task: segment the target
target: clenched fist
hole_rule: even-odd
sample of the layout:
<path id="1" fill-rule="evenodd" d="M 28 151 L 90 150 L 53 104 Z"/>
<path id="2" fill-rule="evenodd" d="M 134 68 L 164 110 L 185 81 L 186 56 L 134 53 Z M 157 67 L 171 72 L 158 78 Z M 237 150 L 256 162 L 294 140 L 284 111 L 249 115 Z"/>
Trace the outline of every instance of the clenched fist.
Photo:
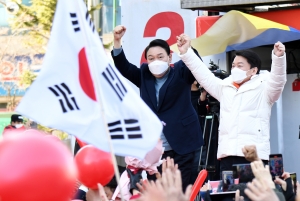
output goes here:
<path id="1" fill-rule="evenodd" d="M 116 26 L 113 31 L 114 37 L 114 48 L 118 48 L 117 49 L 121 47 L 121 40 L 126 31 L 126 27 L 121 25 L 117 26 Z"/>
<path id="2" fill-rule="evenodd" d="M 189 47 L 190 49 L 191 44 L 191 40 L 190 40 L 189 36 L 188 36 L 184 34 L 179 35 L 181 36 L 177 36 L 177 42 L 178 50 L 179 50 L 181 54 L 185 54 L 187 51 Z"/>
<path id="3" fill-rule="evenodd" d="M 276 56 L 280 57 L 284 55 L 285 51 L 285 47 L 279 40 L 278 42 L 274 44 L 274 49 L 273 51 Z"/>
<path id="4" fill-rule="evenodd" d="M 243 153 L 246 159 L 247 160 L 251 162 L 256 161 L 260 161 L 260 160 L 257 153 L 256 146 L 254 145 L 247 145 L 243 147 L 242 150 Z"/>

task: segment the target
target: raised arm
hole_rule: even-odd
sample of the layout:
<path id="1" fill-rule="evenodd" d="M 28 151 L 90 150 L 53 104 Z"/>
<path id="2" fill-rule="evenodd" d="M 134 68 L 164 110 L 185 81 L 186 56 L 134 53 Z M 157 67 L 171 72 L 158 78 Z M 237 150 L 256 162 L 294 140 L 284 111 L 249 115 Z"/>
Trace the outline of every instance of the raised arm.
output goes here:
<path id="1" fill-rule="evenodd" d="M 277 42 L 274 46 L 274 48 L 272 52 L 272 63 L 270 76 L 268 80 L 267 79 L 266 95 L 267 93 L 269 103 L 272 104 L 279 99 L 280 96 L 282 92 L 287 79 L 286 76 L 286 60 L 285 47 L 281 42 Z"/>
<path id="2" fill-rule="evenodd" d="M 195 80 L 195 77 L 194 76 L 189 69 L 185 64 L 184 62 L 180 61 L 178 62 L 181 62 L 182 68 L 182 77 L 188 84 L 192 84 Z M 202 59 L 200 55 L 199 55 L 197 50 L 192 47 L 191 48 L 194 52 L 201 60 L 202 62 Z"/>
<path id="3" fill-rule="evenodd" d="M 121 45 L 121 40 L 126 31 L 125 27 L 120 25 L 120 26 L 115 27 L 114 32 L 114 45 L 113 49 L 111 53 L 116 67 L 125 78 L 126 78 L 138 87 L 140 87 L 141 79 L 141 75 L 140 68 L 130 63 L 127 59 Z"/>
<path id="4" fill-rule="evenodd" d="M 190 38 L 183 34 L 182 35 L 177 37 L 177 42 L 178 48 L 180 52 L 180 56 L 182 60 L 190 70 L 194 76 L 195 78 L 206 91 L 215 98 L 220 101 L 221 94 L 222 92 L 222 80 L 214 76 L 214 75 L 194 52 L 190 47 Z"/>

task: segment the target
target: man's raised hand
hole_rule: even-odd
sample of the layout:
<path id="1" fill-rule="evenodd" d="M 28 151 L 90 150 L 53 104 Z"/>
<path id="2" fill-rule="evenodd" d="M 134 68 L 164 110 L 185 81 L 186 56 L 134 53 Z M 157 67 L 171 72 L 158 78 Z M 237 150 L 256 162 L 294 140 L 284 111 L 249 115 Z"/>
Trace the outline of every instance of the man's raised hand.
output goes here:
<path id="1" fill-rule="evenodd" d="M 185 54 L 187 52 L 191 45 L 191 41 L 189 37 L 190 36 L 188 36 L 184 34 L 179 35 L 181 36 L 177 36 L 177 43 L 178 49 L 180 52 L 180 54 Z"/>
<path id="2" fill-rule="evenodd" d="M 121 39 L 125 33 L 126 31 L 126 27 L 121 25 L 119 25 L 115 27 L 113 31 L 114 37 L 114 48 L 119 49 L 117 48 L 121 48 Z"/>
<path id="3" fill-rule="evenodd" d="M 283 56 L 285 52 L 285 47 L 279 40 L 278 42 L 274 44 L 274 50 L 273 50 L 275 55 L 279 57 Z"/>

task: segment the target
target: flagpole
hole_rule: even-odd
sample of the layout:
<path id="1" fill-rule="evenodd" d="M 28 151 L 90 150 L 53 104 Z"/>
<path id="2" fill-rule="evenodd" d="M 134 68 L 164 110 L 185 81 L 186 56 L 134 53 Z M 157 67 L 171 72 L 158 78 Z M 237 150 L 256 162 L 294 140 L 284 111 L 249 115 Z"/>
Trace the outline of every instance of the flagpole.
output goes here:
<path id="1" fill-rule="evenodd" d="M 96 93 L 97 101 L 100 107 L 100 110 L 107 138 L 112 159 L 115 173 L 116 179 L 118 183 L 118 186 L 120 190 L 121 200 L 124 201 L 124 198 L 120 183 L 120 174 L 117 165 L 117 163 L 113 148 L 109 131 L 106 119 L 105 114 L 104 108 L 101 99 L 101 92 L 99 87 L 100 85 L 100 80 L 98 76 L 97 71 L 94 69 L 95 67 L 93 59 L 87 61 L 91 63 L 89 66 L 92 72 L 91 74 L 92 78 L 96 84 L 94 84 L 95 90 L 96 88 Z M 80 21 L 85 18 L 83 17 L 81 12 L 80 11 L 80 6 L 78 0 L 76 0 L 77 7 L 77 11 L 78 9 L 80 15 L 79 19 Z M 85 30 L 83 30 L 85 44 L 88 44 L 87 36 Z M 80 23 L 84 26 L 81 26 L 82 29 L 85 29 L 84 23 L 82 22 Z M 87 47 L 86 48 L 87 54 L 89 57 L 89 51 Z"/>

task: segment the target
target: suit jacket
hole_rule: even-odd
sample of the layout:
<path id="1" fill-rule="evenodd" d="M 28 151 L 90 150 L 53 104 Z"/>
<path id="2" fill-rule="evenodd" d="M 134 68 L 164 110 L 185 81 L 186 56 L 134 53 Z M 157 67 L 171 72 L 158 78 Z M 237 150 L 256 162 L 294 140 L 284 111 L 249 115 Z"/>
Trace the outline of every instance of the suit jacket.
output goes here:
<path id="1" fill-rule="evenodd" d="M 179 154 L 187 154 L 200 148 L 203 144 L 202 132 L 199 123 L 197 114 L 191 103 L 191 84 L 196 80 L 192 74 L 182 61 L 179 61 L 174 64 L 174 68 L 171 68 L 167 79 L 159 91 L 159 103 L 157 104 L 155 85 L 155 78 L 150 71 L 147 63 L 142 64 L 139 68 L 132 64 L 127 60 L 123 51 L 117 56 L 112 55 L 115 65 L 123 76 L 140 88 L 140 96 L 144 101 L 158 117 L 162 121 L 166 123 L 163 129 L 163 133 L 174 151 Z"/>

